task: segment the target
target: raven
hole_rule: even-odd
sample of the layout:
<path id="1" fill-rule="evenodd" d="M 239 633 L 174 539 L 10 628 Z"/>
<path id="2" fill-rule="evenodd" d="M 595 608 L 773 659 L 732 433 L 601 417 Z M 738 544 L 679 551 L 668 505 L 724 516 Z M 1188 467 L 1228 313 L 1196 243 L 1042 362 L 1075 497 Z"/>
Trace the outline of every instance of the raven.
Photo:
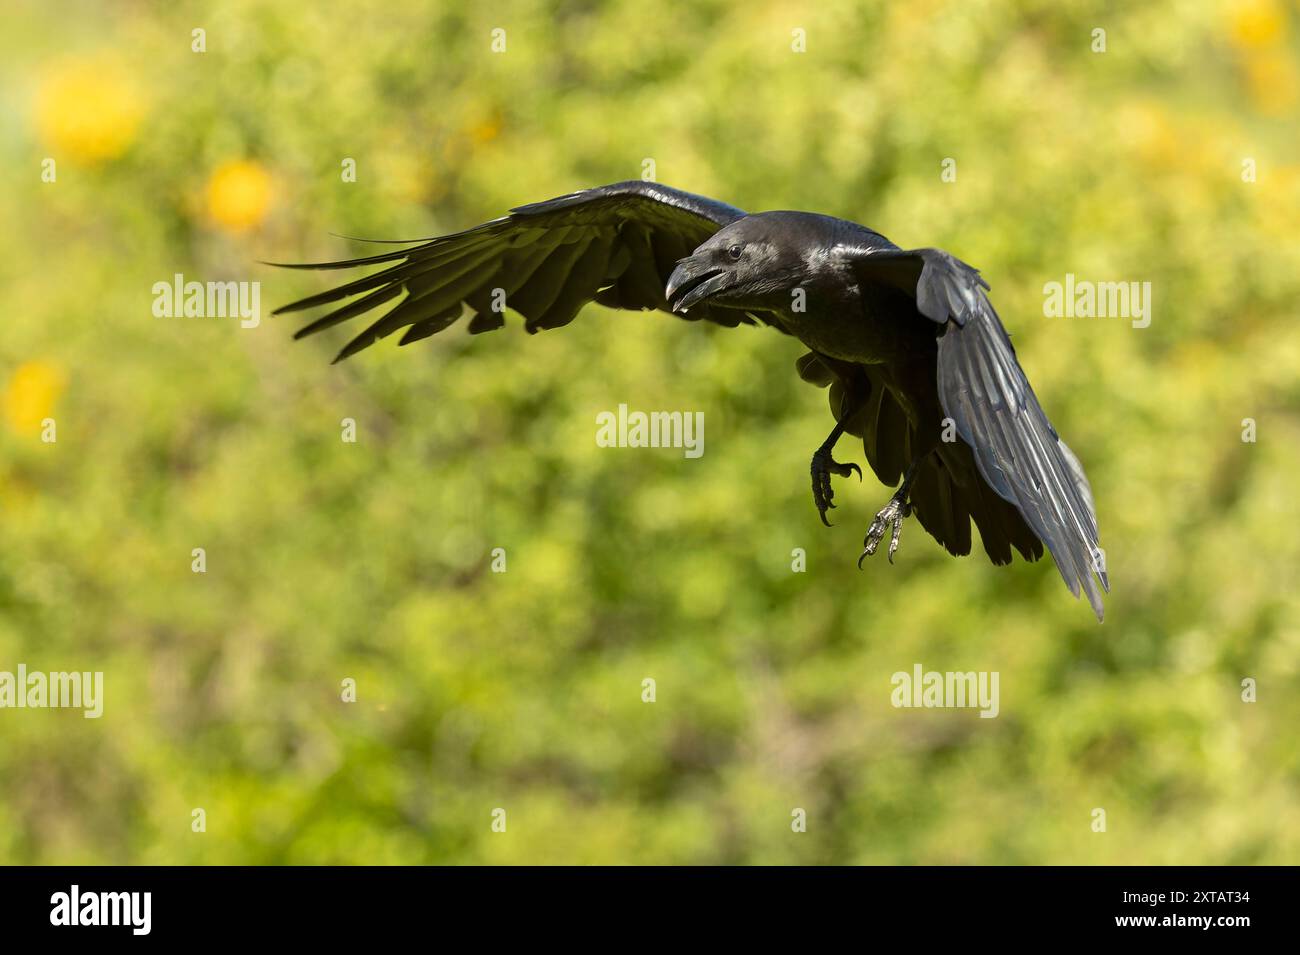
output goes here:
<path id="1" fill-rule="evenodd" d="M 750 214 L 724 203 L 648 181 L 626 181 L 517 207 L 507 215 L 458 233 L 410 243 L 400 250 L 355 259 L 311 264 L 267 263 L 302 269 L 337 269 L 392 263 L 379 271 L 274 310 L 281 314 L 353 299 L 301 328 L 294 337 L 313 335 L 405 296 L 342 348 L 336 362 L 403 328 L 400 346 L 435 335 L 469 313 L 468 330 L 473 335 L 503 326 L 505 305 L 523 315 L 528 333 L 567 325 L 590 300 L 615 309 L 657 309 L 726 326 L 763 323 L 795 337 L 810 350 L 795 363 L 802 379 L 828 389 L 835 426 L 811 458 L 812 495 L 823 524 L 833 503 L 831 476 L 863 475 L 858 465 L 834 461 L 832 450 L 845 432 L 863 440 L 866 459 L 881 483 L 898 489 L 868 528 L 859 567 L 890 531 L 888 555 L 892 564 L 904 519 L 914 512 L 922 526 L 953 555 L 970 554 L 972 519 L 993 564 L 1010 564 L 1013 548 L 1030 562 L 1042 556 L 1045 544 L 1073 595 L 1084 591 L 1099 621 L 1104 615 L 1100 588 L 1109 589 L 1090 486 L 1078 460 L 1051 425 L 1027 380 L 977 270 L 938 248 L 903 250 L 872 229 L 845 220 L 796 210 Z"/>

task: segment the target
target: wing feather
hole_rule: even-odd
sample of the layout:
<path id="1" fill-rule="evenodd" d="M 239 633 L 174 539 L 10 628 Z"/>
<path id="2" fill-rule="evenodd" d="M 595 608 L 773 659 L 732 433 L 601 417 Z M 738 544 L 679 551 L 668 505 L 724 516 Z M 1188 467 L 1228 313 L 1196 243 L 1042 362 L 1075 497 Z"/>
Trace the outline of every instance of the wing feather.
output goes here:
<path id="1" fill-rule="evenodd" d="M 335 360 L 341 360 L 406 326 L 401 345 L 424 339 L 454 324 L 469 307 L 469 331 L 475 334 L 503 326 L 498 292 L 505 294 L 504 304 L 523 315 L 529 333 L 570 323 L 585 304 L 595 299 L 612 308 L 668 310 L 662 291 L 676 262 L 721 228 L 746 214 L 733 206 L 654 183 L 631 180 L 514 208 L 508 215 L 460 232 L 394 251 L 352 259 L 303 264 L 267 263 L 295 269 L 338 269 L 386 263 L 385 269 L 279 307 L 275 315 L 351 300 L 304 326 L 294 337 L 309 336 L 360 316 L 404 294 L 397 304 L 350 341 Z M 742 313 L 704 307 L 692 309 L 689 317 L 729 325 L 751 320 Z"/>
<path id="2" fill-rule="evenodd" d="M 937 379 L 941 406 L 954 420 L 958 434 L 972 450 L 979 473 L 992 491 L 1013 506 L 1052 554 L 1064 582 L 1075 595 L 1085 594 L 1099 620 L 1103 615 L 1102 592 L 1110 589 L 1101 554 L 1094 501 L 1081 465 L 1053 428 L 1018 362 L 1012 344 L 986 293 L 988 286 L 975 269 L 940 249 L 901 250 L 881 249 L 860 255 L 855 263 L 860 276 L 908 291 L 915 296 L 919 313 L 942 327 L 938 342 Z M 978 508 L 974 514 L 978 523 L 999 519 L 995 509 Z"/>

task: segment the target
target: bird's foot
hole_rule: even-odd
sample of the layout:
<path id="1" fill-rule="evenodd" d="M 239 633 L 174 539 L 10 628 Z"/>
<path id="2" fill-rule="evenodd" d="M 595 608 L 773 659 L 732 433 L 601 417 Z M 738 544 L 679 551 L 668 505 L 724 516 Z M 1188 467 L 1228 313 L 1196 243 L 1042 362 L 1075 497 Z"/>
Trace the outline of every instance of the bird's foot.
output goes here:
<path id="1" fill-rule="evenodd" d="M 898 548 L 903 520 L 911 514 L 912 508 L 906 499 L 906 492 L 896 494 L 883 509 L 878 512 L 867 532 L 864 542 L 864 550 L 858 561 L 859 570 L 866 557 L 874 554 L 882 539 L 887 527 L 892 529 L 891 539 L 887 555 L 892 565 L 894 555 Z"/>
<path id="2" fill-rule="evenodd" d="M 853 463 L 842 464 L 833 460 L 829 449 L 821 448 L 812 456 L 811 469 L 812 487 L 814 502 L 823 523 L 827 526 L 831 526 L 826 516 L 826 510 L 835 508 L 830 478 L 832 474 L 844 477 L 856 473 L 861 482 L 862 472 L 858 465 Z"/>

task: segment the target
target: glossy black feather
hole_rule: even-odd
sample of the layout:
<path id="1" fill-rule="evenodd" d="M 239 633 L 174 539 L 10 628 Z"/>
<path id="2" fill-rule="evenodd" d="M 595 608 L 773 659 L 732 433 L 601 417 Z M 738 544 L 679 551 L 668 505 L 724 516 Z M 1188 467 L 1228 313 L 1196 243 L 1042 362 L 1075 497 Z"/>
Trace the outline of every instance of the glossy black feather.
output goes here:
<path id="1" fill-rule="evenodd" d="M 992 562 L 1010 563 L 1014 551 L 1033 561 L 1049 549 L 1070 591 L 1085 594 L 1100 620 L 1108 578 L 1101 561 L 1095 508 L 1083 468 L 1049 422 L 1019 365 L 978 271 L 940 249 L 902 250 L 874 230 L 829 216 L 790 211 L 746 214 L 733 206 L 657 184 L 632 180 L 517 207 L 504 217 L 389 252 L 348 260 L 285 267 L 328 270 L 383 264 L 381 270 L 280 307 L 277 314 L 331 305 L 337 307 L 300 329 L 296 337 L 309 336 L 392 304 L 342 347 L 338 362 L 401 330 L 400 345 L 423 340 L 466 318 L 473 335 L 504 326 L 503 305 L 522 315 L 529 334 L 569 324 L 589 301 L 617 309 L 684 311 L 684 318 L 728 325 L 764 323 L 800 339 L 811 351 L 796 363 L 801 378 L 830 390 L 831 411 L 847 432 L 861 438 L 868 464 L 883 484 L 896 486 L 911 469 L 914 476 L 908 498 L 921 525 L 953 555 L 971 552 L 973 522 Z M 959 441 L 939 440 L 943 419 L 952 418 Z"/>
<path id="2" fill-rule="evenodd" d="M 662 290 L 677 261 L 722 227 L 745 214 L 732 206 L 654 183 L 628 181 L 518 207 L 508 215 L 473 228 L 395 251 L 365 257 L 314 264 L 269 263 L 288 268 L 337 269 L 395 262 L 383 270 L 282 306 L 274 314 L 304 310 L 363 295 L 301 328 L 295 337 L 307 337 L 359 316 L 405 293 L 403 300 L 346 344 L 335 360 L 342 360 L 409 325 L 401 344 L 424 339 L 454 324 L 461 314 L 460 303 L 468 306 L 470 332 L 480 333 L 505 324 L 492 296 L 499 288 L 506 306 L 524 315 L 529 333 L 570 323 L 585 304 L 598 298 L 610 307 L 668 309 Z M 730 326 L 745 318 L 704 308 L 687 317 L 713 319 Z"/>
<path id="3" fill-rule="evenodd" d="M 937 383 L 942 408 L 953 418 L 959 436 L 973 450 L 980 475 L 1001 499 L 1011 503 L 1053 555 L 1064 582 L 1076 596 L 1084 592 L 1099 620 L 1103 615 L 1101 590 L 1109 590 L 1109 580 L 1100 557 L 1099 533 L 1089 486 L 1073 454 L 1060 441 L 1019 364 L 1007 334 L 986 295 L 987 285 L 975 269 L 939 249 L 878 251 L 863 257 L 857 274 L 915 289 L 917 311 L 945 329 L 938 340 Z"/>

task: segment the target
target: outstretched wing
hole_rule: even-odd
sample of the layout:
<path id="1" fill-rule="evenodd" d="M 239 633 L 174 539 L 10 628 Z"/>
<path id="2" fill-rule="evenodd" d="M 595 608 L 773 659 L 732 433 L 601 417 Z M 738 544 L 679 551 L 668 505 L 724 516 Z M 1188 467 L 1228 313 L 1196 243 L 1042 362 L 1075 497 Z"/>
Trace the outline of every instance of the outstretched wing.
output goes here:
<path id="1" fill-rule="evenodd" d="M 294 337 L 312 335 L 399 299 L 395 305 L 349 342 L 334 360 L 342 360 L 400 329 L 407 329 L 399 344 L 406 345 L 446 329 L 469 309 L 473 314 L 467 329 L 474 334 L 503 326 L 505 306 L 524 315 L 528 333 L 567 325 L 589 300 L 621 309 L 669 309 L 662 292 L 676 263 L 721 228 L 746 214 L 730 205 L 653 183 L 634 180 L 591 189 L 512 209 L 510 214 L 465 231 L 421 242 L 406 249 L 356 259 L 310 264 L 269 263 L 297 269 L 338 269 L 395 262 L 371 275 L 275 309 L 275 315 L 354 299 L 301 328 Z M 690 310 L 689 320 L 704 319 L 731 326 L 752 320 L 737 311 L 702 307 Z"/>
<path id="2" fill-rule="evenodd" d="M 988 286 L 975 269 L 940 249 L 873 251 L 859 256 L 854 263 L 860 277 L 890 284 L 915 296 L 918 313 L 945 327 L 938 342 L 937 375 L 940 401 L 964 441 L 973 449 L 980 475 L 999 496 L 1013 505 L 1050 551 L 1065 582 L 1077 598 L 1082 588 L 1099 620 L 1104 615 L 1100 588 L 1110 589 L 1101 555 L 1098 529 L 1090 486 L 1076 457 L 1060 439 L 1040 405 L 1018 361 L 1010 340 L 986 294 Z"/>

